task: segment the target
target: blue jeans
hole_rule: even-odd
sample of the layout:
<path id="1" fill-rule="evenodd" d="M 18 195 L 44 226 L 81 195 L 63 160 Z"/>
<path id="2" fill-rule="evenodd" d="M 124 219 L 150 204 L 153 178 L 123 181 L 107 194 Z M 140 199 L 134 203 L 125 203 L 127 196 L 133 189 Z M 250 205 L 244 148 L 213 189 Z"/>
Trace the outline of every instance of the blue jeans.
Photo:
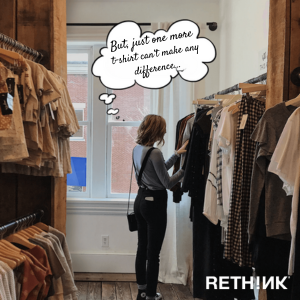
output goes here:
<path id="1" fill-rule="evenodd" d="M 152 297 L 156 296 L 156 291 L 158 279 L 159 267 L 159 257 L 165 234 L 167 222 L 167 200 L 168 198 L 166 190 L 153 191 L 145 188 L 140 188 L 134 204 L 134 210 L 138 227 L 138 246 L 135 265 L 137 284 L 142 285 L 147 284 L 147 288 L 146 292 L 147 296 Z M 154 199 L 153 201 L 144 199 L 149 197 Z"/>

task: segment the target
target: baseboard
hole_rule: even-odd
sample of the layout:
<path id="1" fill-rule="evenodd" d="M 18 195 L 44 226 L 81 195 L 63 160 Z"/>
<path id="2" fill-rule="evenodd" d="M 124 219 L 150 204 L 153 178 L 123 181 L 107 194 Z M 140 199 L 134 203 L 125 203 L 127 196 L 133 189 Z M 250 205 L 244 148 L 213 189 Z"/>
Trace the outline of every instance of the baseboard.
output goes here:
<path id="1" fill-rule="evenodd" d="M 120 281 L 131 282 L 136 282 L 136 276 L 135 274 L 115 273 L 89 273 L 85 272 L 87 273 L 75 273 L 75 281 L 79 281 L 98 282 L 116 282 Z"/>
<path id="2" fill-rule="evenodd" d="M 126 253 L 101 254 L 97 253 L 71 253 L 72 259 L 72 263 L 74 272 L 78 272 L 97 273 L 135 273 L 135 260 L 136 254 Z"/>

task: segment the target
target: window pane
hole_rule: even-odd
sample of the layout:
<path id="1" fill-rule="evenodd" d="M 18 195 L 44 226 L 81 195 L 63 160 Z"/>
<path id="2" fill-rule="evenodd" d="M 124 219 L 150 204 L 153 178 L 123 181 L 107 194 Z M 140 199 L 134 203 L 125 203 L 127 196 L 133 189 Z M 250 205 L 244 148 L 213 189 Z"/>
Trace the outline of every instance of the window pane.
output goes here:
<path id="1" fill-rule="evenodd" d="M 67 184 L 69 192 L 85 192 L 87 184 L 86 179 L 86 173 L 87 151 L 87 126 L 80 126 L 81 130 L 77 133 L 82 132 L 82 138 L 78 138 L 73 140 L 74 135 L 70 140 L 71 158 L 72 170 L 72 174 L 67 174 Z"/>
<path id="2" fill-rule="evenodd" d="M 67 58 L 67 85 L 72 102 L 77 114 L 77 110 L 81 110 L 83 114 L 78 120 L 81 121 L 87 120 L 87 111 L 88 89 L 88 53 L 68 53 Z"/>
<path id="3" fill-rule="evenodd" d="M 111 117 L 111 121 L 141 121 L 150 111 L 150 96 L 151 90 L 138 86 L 140 85 L 136 85 L 132 87 L 124 90 L 115 90 L 111 91 L 117 96 L 113 102 L 112 107 L 116 109 L 117 108 L 119 109 L 119 113 Z"/>
<path id="4" fill-rule="evenodd" d="M 132 164 L 132 150 L 136 145 L 135 141 L 138 127 L 124 126 L 112 126 L 112 150 L 111 155 L 112 159 L 111 172 L 111 193 L 129 193 L 130 180 Z M 135 177 L 133 171 L 133 177 L 131 191 L 133 193 L 137 193 L 138 188 Z"/>
<path id="5" fill-rule="evenodd" d="M 88 53 L 67 53 L 67 84 L 69 93 L 79 122 L 87 120 L 88 90 Z M 87 183 L 86 179 L 87 147 L 87 126 L 81 124 L 79 131 L 73 135 L 70 139 L 72 174 L 67 174 L 67 180 L 68 192 L 86 192 Z"/>

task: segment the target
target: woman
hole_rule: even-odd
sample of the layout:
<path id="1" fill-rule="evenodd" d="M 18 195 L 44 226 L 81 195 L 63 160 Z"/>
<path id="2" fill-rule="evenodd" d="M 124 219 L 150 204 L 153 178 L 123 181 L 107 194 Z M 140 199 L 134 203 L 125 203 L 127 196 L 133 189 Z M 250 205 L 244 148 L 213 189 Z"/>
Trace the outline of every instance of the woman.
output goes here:
<path id="1" fill-rule="evenodd" d="M 167 222 L 167 193 L 166 189 L 173 187 L 184 175 L 184 170 L 180 169 L 177 173 L 170 177 L 167 170 L 171 168 L 182 153 L 186 152 L 185 148 L 188 142 L 187 142 L 165 162 L 162 153 L 159 149 L 155 148 L 151 151 L 142 173 L 138 193 L 134 205 L 134 210 L 138 226 L 138 246 L 135 265 L 138 288 L 138 293 L 137 300 L 153 299 L 155 300 L 162 299 L 161 295 L 156 291 L 159 269 L 159 256 L 162 244 L 164 239 Z M 166 122 L 161 116 L 155 115 L 147 115 L 138 128 L 137 145 L 133 150 L 133 160 L 135 168 L 135 173 L 137 181 L 144 160 L 149 149 L 152 148 L 155 142 L 164 144 L 164 136 L 166 132 Z"/>

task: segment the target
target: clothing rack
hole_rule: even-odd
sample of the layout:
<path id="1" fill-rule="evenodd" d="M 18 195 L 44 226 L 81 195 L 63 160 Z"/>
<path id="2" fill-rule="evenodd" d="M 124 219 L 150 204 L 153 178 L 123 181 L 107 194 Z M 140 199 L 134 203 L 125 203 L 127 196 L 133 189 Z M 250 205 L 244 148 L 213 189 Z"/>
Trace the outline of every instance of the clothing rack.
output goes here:
<path id="1" fill-rule="evenodd" d="M 2 239 L 5 237 L 9 236 L 9 235 L 22 229 L 24 229 L 37 223 L 41 220 L 44 214 L 44 210 L 40 210 L 35 213 L 19 218 L 5 225 L 0 226 L 0 239 Z"/>
<path id="2" fill-rule="evenodd" d="M 229 93 L 240 90 L 239 85 L 240 84 L 237 84 L 233 86 L 223 90 L 211 95 L 205 97 L 202 99 L 208 99 L 206 100 L 214 99 L 214 96 L 217 95 L 229 94 Z M 251 79 L 243 83 L 245 83 L 254 84 L 262 81 L 267 79 L 267 73 L 265 73 L 257 77 Z"/>
<path id="3" fill-rule="evenodd" d="M 7 46 L 8 49 L 10 50 L 18 53 L 21 52 L 24 54 L 28 54 L 34 57 L 34 59 L 36 62 L 40 62 L 42 60 L 43 56 L 43 54 L 21 43 L 7 36 L 2 33 L 0 33 L 0 44 L 2 43 Z"/>

